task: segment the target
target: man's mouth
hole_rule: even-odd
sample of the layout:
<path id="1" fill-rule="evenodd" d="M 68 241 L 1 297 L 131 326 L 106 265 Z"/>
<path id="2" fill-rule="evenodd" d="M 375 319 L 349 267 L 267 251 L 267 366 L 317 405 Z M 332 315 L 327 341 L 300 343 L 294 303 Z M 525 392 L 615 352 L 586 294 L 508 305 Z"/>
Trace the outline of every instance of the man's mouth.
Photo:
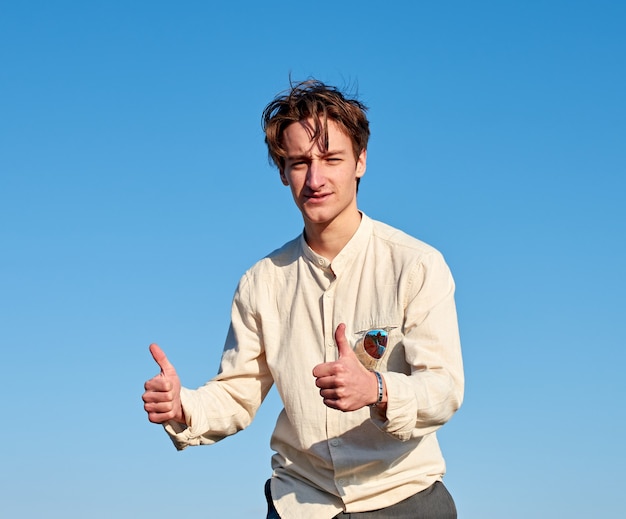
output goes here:
<path id="1" fill-rule="evenodd" d="M 310 193 L 305 195 L 306 199 L 315 203 L 315 202 L 319 202 L 323 201 L 329 197 L 331 193 Z"/>

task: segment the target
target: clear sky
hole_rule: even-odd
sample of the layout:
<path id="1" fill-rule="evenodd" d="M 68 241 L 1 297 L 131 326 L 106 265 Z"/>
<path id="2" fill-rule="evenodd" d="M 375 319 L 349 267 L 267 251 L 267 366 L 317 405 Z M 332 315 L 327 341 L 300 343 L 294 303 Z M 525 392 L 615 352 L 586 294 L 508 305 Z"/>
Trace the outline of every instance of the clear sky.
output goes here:
<path id="1" fill-rule="evenodd" d="M 461 519 L 624 517 L 626 410 L 625 341 L 626 189 L 626 3 L 619 1 L 341 1 L 299 2 L 29 1 L 0 3 L 0 338 L 3 398 L 0 434 L 0 516 L 81 518 L 264 517 L 263 483 L 270 474 L 269 436 L 281 404 L 272 392 L 250 428 L 214 446 L 176 451 L 161 428 L 147 422 L 140 398 L 144 382 L 158 371 L 147 350 L 150 342 L 160 343 L 188 387 L 196 387 L 215 374 L 227 329 L 231 298 L 240 276 L 255 261 L 301 232 L 301 217 L 266 156 L 260 124 L 261 110 L 289 81 L 312 76 L 355 92 L 370 108 L 372 136 L 358 203 L 363 211 L 434 245 L 443 252 L 455 276 L 467 382 L 465 405 L 439 435 L 449 469 L 445 481 L 455 497 Z"/>

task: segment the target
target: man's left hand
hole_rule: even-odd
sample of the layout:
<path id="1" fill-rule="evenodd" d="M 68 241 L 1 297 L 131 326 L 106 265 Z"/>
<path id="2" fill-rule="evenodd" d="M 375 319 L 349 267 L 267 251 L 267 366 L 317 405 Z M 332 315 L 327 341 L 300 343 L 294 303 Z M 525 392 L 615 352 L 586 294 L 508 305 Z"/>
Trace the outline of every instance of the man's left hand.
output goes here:
<path id="1" fill-rule="evenodd" d="M 345 324 L 341 323 L 336 329 L 335 338 L 339 354 L 338 360 L 317 365 L 313 370 L 313 374 L 316 378 L 316 385 L 320 390 L 324 404 L 331 408 L 343 411 L 354 411 L 376 402 L 378 398 L 378 383 L 375 374 L 364 367 L 356 356 L 345 336 Z"/>

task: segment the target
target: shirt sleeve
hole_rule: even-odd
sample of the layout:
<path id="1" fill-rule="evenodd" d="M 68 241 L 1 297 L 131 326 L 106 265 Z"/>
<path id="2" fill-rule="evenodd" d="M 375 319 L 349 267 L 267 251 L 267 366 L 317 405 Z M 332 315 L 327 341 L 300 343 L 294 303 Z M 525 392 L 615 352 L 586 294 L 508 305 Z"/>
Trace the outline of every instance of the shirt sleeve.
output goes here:
<path id="1" fill-rule="evenodd" d="M 203 386 L 194 390 L 185 388 L 181 388 L 181 400 L 187 424 L 186 426 L 171 421 L 163 426 L 178 450 L 191 445 L 212 444 L 247 427 L 251 422 L 263 400 L 274 383 L 267 364 L 261 337 L 259 320 L 251 308 L 249 294 L 250 286 L 246 275 L 240 282 L 234 297 L 231 312 L 231 320 L 218 375 Z"/>
<path id="2" fill-rule="evenodd" d="M 401 440 L 420 437 L 435 431 L 450 419 L 462 404 L 464 389 L 464 379 L 459 332 L 454 297 L 455 285 L 449 269 L 442 256 L 435 250 L 424 256 L 414 269 L 409 282 L 403 326 L 404 336 L 402 341 L 410 373 L 382 372 L 387 389 L 388 399 L 386 412 L 372 407 L 371 418 L 379 428 Z"/>

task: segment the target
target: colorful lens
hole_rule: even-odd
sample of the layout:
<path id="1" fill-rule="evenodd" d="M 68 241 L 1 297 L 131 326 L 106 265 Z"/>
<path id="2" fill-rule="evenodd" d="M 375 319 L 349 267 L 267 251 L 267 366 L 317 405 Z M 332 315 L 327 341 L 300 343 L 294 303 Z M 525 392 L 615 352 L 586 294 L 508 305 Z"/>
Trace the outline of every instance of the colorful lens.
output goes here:
<path id="1" fill-rule="evenodd" d="M 364 349 L 371 358 L 376 359 L 380 359 L 383 355 L 387 346 L 388 338 L 388 332 L 382 329 L 374 329 L 367 332 L 366 333 L 363 340 L 363 345 Z"/>

